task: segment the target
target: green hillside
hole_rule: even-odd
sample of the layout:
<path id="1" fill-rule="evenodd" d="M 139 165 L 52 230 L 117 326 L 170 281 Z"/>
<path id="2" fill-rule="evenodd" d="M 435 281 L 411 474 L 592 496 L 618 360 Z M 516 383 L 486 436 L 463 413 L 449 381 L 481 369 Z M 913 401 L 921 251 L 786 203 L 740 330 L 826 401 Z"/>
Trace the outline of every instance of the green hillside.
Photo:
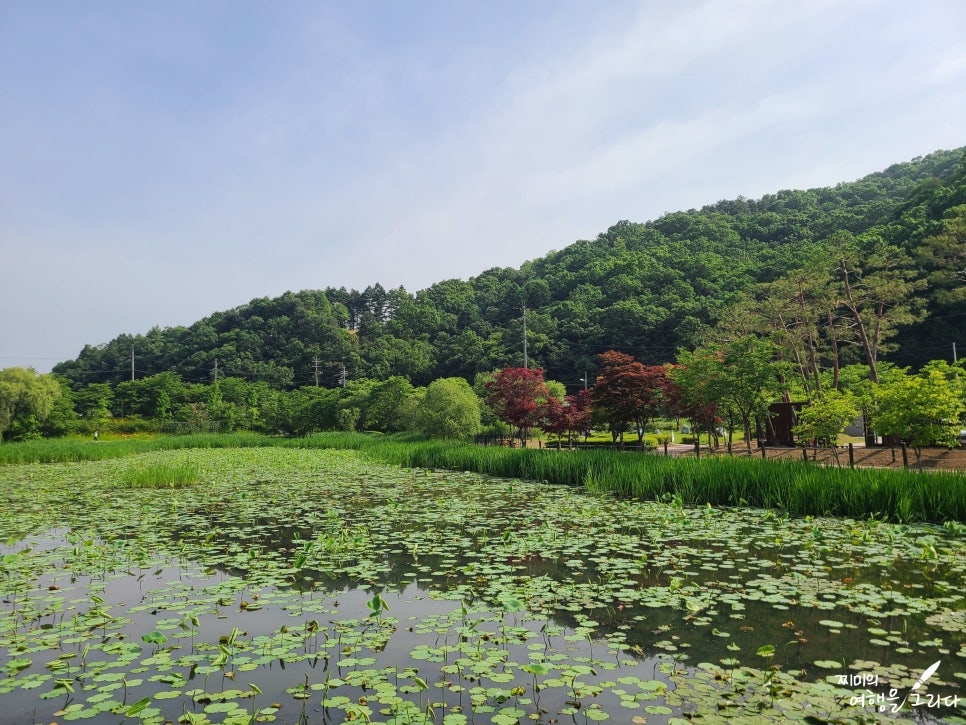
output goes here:
<path id="1" fill-rule="evenodd" d="M 778 192 L 755 200 L 740 198 L 667 215 L 647 223 L 619 222 L 593 240 L 581 240 L 516 268 L 492 268 L 468 280 L 444 280 L 415 293 L 374 284 L 362 291 L 331 288 L 287 293 L 275 299 L 259 298 L 227 311 L 215 313 L 191 325 L 121 335 L 107 343 L 86 346 L 76 358 L 53 368 L 78 390 L 92 383 L 114 384 L 130 379 L 132 345 L 138 378 L 171 371 L 187 382 L 211 382 L 214 372 L 286 390 L 306 385 L 336 386 L 341 379 L 405 377 L 418 386 L 442 377 L 465 376 L 522 363 L 522 310 L 525 305 L 529 362 L 575 390 L 586 373 L 596 370 L 599 353 L 616 348 L 650 364 L 674 360 L 677 351 L 746 328 L 777 335 L 791 354 L 813 354 L 816 366 L 865 361 L 859 327 L 877 331 L 877 355 L 903 366 L 950 355 L 954 333 L 966 325 L 966 156 L 962 149 L 937 152 L 836 187 Z M 850 310 L 841 286 L 850 280 L 863 304 Z"/>

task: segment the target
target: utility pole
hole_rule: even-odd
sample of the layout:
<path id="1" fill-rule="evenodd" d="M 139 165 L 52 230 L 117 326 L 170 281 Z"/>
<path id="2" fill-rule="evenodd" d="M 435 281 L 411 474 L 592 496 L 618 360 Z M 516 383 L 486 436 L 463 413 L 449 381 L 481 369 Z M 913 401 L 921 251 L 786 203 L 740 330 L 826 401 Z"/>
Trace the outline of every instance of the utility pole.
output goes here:
<path id="1" fill-rule="evenodd" d="M 527 335 L 527 329 L 526 325 L 527 319 L 526 313 L 527 313 L 526 305 L 524 304 L 522 309 L 523 313 L 523 346 L 524 368 L 528 369 L 528 358 Z"/>
<path id="2" fill-rule="evenodd" d="M 347 378 L 347 374 L 346 367 L 343 362 L 341 365 L 341 372 L 339 380 L 340 386 L 344 388 L 346 386 Z"/>
<path id="3" fill-rule="evenodd" d="M 319 369 L 320 363 L 317 355 L 313 359 L 313 366 L 315 378 L 315 386 L 318 387 L 319 385 Z"/>
<path id="4" fill-rule="evenodd" d="M 131 351 L 131 380 L 134 381 L 135 379 L 135 348 L 132 342 Z M 954 352 L 955 350 L 955 344 L 954 346 Z"/>
<path id="5" fill-rule="evenodd" d="M 958 361 L 957 356 L 956 343 L 954 342 L 952 343 L 953 357 L 953 365 L 957 364 Z"/>
<path id="6" fill-rule="evenodd" d="M 214 368 L 213 372 L 214 382 L 217 383 L 218 377 L 218 361 L 219 360 L 215 359 L 214 364 Z"/>

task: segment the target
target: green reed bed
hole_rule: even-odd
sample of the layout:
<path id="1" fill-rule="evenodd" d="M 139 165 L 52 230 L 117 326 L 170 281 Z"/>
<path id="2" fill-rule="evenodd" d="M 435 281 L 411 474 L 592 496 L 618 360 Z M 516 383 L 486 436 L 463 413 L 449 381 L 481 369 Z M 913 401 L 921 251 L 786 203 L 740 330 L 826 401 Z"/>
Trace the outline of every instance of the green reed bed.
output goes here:
<path id="1" fill-rule="evenodd" d="M 966 475 L 955 472 L 922 473 L 902 470 L 826 468 L 803 462 L 762 460 L 747 458 L 674 458 L 657 455 L 606 451 L 563 451 L 482 447 L 469 444 L 357 436 L 346 437 L 328 434 L 307 439 L 304 445 L 326 447 L 350 447 L 403 466 L 474 471 L 495 476 L 531 479 L 558 484 L 579 485 L 625 497 L 652 500 L 675 500 L 691 505 L 748 506 L 779 509 L 795 515 L 878 516 L 904 521 L 942 522 L 948 520 L 966 521 Z"/>
<path id="2" fill-rule="evenodd" d="M 0 444 L 0 464 L 54 463 L 101 460 L 121 457 L 152 449 L 149 447 L 150 441 L 116 441 L 95 443 L 89 440 L 69 439 L 53 439 Z"/>
<path id="3" fill-rule="evenodd" d="M 121 486 L 127 488 L 182 488 L 193 485 L 199 480 L 200 472 L 199 466 L 191 461 L 183 461 L 178 463 L 158 463 L 132 469 L 127 471 L 121 478 Z"/>
<path id="4" fill-rule="evenodd" d="M 248 433 L 203 434 L 176 436 L 161 436 L 151 439 L 127 439 L 95 442 L 89 439 L 65 438 L 0 444 L 0 464 L 51 463 L 105 460 L 158 450 L 263 446 L 277 445 L 279 439 Z"/>

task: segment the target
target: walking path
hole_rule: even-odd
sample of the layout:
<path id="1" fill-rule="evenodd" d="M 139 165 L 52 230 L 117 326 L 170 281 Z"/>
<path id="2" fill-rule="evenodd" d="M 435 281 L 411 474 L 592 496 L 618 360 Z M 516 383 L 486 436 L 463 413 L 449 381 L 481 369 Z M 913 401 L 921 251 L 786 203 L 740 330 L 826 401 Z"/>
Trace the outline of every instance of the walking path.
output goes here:
<path id="1" fill-rule="evenodd" d="M 868 447 L 859 444 L 853 446 L 853 463 L 857 467 L 900 468 L 916 468 L 918 464 L 913 449 L 907 449 L 905 463 L 902 448 L 878 447 Z M 922 469 L 966 471 L 966 448 L 928 448 L 922 450 Z M 830 448 L 807 449 L 807 460 L 825 465 L 849 467 L 849 455 L 847 446 L 838 446 L 838 463 Z M 749 456 L 745 443 L 732 444 L 732 453 L 728 453 L 726 445 L 714 449 L 702 445 L 700 456 Z M 765 457 L 775 460 L 803 460 L 803 448 L 765 448 Z M 694 445 L 673 443 L 667 446 L 668 456 L 694 456 Z M 640 452 L 633 443 L 625 443 L 625 451 L 633 453 Z M 762 457 L 762 450 L 753 444 L 750 456 Z M 664 455 L 664 447 L 645 452 L 650 455 Z M 555 449 L 555 443 L 543 443 L 544 448 Z M 538 445 L 534 440 L 529 445 Z"/>

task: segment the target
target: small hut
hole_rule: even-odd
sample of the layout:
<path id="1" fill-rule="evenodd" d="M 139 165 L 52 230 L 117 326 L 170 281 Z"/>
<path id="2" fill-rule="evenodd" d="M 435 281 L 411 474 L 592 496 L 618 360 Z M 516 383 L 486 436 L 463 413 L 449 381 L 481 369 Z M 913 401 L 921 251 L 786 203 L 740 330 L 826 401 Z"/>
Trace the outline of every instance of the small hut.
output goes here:
<path id="1" fill-rule="evenodd" d="M 796 443 L 792 429 L 798 424 L 798 414 L 808 403 L 803 401 L 801 402 L 783 402 L 770 404 L 768 410 L 768 419 L 765 431 L 765 446 L 794 447 Z"/>

